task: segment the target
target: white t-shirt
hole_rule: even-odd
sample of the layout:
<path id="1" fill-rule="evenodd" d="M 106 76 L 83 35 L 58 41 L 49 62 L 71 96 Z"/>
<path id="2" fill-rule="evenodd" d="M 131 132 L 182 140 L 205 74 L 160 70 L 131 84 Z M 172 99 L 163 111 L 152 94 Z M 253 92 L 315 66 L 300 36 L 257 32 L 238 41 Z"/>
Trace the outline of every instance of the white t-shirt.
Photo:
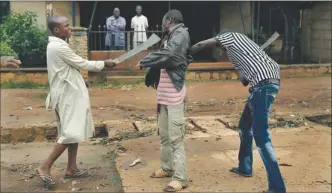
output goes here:
<path id="1" fill-rule="evenodd" d="M 131 21 L 131 28 L 135 30 L 134 31 L 133 41 L 142 42 L 146 41 L 147 39 L 146 32 L 146 28 L 148 28 L 148 22 L 147 18 L 144 15 L 138 16 L 137 15 L 133 17 Z"/>

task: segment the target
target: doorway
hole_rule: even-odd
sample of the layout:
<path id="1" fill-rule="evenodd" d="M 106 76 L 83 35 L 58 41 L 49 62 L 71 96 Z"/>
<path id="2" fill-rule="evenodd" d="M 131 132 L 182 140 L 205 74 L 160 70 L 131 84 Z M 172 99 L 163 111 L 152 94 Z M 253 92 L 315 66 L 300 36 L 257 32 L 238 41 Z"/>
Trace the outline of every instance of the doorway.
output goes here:
<path id="1" fill-rule="evenodd" d="M 212 37 L 219 32 L 220 26 L 220 2 L 208 1 L 195 2 L 177 1 L 145 1 L 141 2 L 137 1 L 99 1 L 97 5 L 91 31 L 99 31 L 105 24 L 107 18 L 111 16 L 115 7 L 120 8 L 121 16 L 125 18 L 126 22 L 126 30 L 130 31 L 130 25 L 131 19 L 135 14 L 136 5 L 141 5 L 143 8 L 143 14 L 147 17 L 149 25 L 149 30 L 161 30 L 161 24 L 164 14 L 170 9 L 177 9 L 181 11 L 183 15 L 185 24 L 189 31 L 192 45 L 198 42 Z M 79 4 L 80 9 L 81 25 L 83 27 L 89 27 L 95 1 L 80 1 Z M 194 55 L 195 62 L 214 62 L 217 60 L 213 56 L 213 48 L 206 49 Z M 97 27 L 101 25 L 101 28 Z"/>

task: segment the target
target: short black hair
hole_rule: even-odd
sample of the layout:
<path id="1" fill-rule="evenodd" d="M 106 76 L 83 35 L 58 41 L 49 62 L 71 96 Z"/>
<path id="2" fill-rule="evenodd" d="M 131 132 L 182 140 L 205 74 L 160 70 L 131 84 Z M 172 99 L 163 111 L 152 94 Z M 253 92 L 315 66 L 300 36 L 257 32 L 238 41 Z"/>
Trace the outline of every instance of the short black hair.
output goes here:
<path id="1" fill-rule="evenodd" d="M 181 23 L 183 22 L 183 18 L 182 14 L 179 10 L 175 9 L 173 9 L 169 11 L 165 14 L 164 18 L 165 17 L 167 19 L 171 19 L 173 22 L 177 24 L 177 23 Z"/>
<path id="2" fill-rule="evenodd" d="M 52 34 L 54 34 L 56 26 L 57 23 L 59 18 L 66 17 L 64 16 L 50 16 L 48 19 L 47 25 L 49 30 Z"/>

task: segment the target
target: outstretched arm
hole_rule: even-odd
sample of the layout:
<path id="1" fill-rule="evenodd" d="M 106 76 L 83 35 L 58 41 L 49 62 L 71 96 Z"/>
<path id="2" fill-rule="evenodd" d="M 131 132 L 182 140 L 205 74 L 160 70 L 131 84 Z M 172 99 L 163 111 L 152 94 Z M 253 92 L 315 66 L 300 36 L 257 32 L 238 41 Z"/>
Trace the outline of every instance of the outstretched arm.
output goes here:
<path id="1" fill-rule="evenodd" d="M 63 59 L 65 61 L 70 65 L 80 70 L 97 71 L 99 71 L 108 69 L 112 68 L 116 66 L 117 62 L 109 59 L 110 60 L 102 61 L 89 61 L 83 58 L 76 54 L 67 46 L 62 45 L 58 48 L 59 50 L 59 57 Z"/>
<path id="2" fill-rule="evenodd" d="M 172 68 L 176 67 L 179 63 L 178 62 L 174 62 L 174 60 L 181 60 L 180 56 L 181 50 L 183 45 L 188 45 L 189 36 L 188 33 L 184 32 L 176 31 L 173 35 L 169 42 L 168 42 L 166 47 L 157 52 L 153 52 L 143 58 L 139 63 L 140 66 L 144 68 L 150 67 L 151 68 L 157 68 L 161 69 Z"/>
<path id="3" fill-rule="evenodd" d="M 188 49 L 188 53 L 191 54 L 193 54 L 202 50 L 209 47 L 215 46 L 217 44 L 217 40 L 215 38 L 211 38 L 197 43 L 195 45 Z"/>

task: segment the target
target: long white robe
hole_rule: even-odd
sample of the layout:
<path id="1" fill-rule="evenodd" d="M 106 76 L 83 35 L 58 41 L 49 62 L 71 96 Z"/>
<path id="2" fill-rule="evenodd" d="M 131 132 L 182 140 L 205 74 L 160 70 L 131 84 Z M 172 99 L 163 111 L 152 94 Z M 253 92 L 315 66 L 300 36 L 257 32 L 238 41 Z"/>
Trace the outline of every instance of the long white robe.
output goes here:
<path id="1" fill-rule="evenodd" d="M 47 60 L 48 78 L 50 86 L 50 91 L 46 100 L 46 110 L 50 107 L 56 111 L 58 127 L 58 137 L 59 135 L 58 143 L 63 144 L 79 143 L 93 136 L 94 132 L 94 127 L 89 98 L 89 94 L 80 70 L 97 71 L 101 71 L 104 67 L 104 61 L 89 61 L 84 59 L 73 52 L 65 41 L 59 38 L 50 35 L 47 50 Z"/>

